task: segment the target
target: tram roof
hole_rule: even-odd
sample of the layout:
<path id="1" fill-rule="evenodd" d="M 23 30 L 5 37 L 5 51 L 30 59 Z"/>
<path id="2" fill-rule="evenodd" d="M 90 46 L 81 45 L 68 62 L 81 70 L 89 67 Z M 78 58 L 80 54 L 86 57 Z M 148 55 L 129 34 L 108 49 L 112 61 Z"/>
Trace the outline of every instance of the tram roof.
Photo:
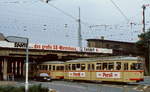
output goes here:
<path id="1" fill-rule="evenodd" d="M 63 64 L 65 62 L 61 61 L 46 61 L 42 62 L 42 64 Z"/>
<path id="2" fill-rule="evenodd" d="M 114 61 L 130 61 L 128 60 L 133 61 L 142 60 L 142 59 L 138 57 L 134 57 L 120 56 L 112 56 L 110 57 L 105 57 L 91 58 L 82 58 L 74 60 L 66 61 L 69 62 L 89 62 L 94 61 L 92 62 L 100 60 L 103 61 L 101 60 Z"/>

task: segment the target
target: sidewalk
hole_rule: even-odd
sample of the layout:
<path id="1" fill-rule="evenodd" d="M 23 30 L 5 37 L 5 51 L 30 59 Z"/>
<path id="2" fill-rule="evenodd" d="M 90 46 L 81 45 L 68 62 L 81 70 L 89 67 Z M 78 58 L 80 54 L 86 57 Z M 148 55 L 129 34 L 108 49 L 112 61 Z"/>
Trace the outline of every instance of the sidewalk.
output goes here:
<path id="1" fill-rule="evenodd" d="M 16 85 L 16 82 L 14 81 L 0 81 L 0 86 L 5 85 Z"/>

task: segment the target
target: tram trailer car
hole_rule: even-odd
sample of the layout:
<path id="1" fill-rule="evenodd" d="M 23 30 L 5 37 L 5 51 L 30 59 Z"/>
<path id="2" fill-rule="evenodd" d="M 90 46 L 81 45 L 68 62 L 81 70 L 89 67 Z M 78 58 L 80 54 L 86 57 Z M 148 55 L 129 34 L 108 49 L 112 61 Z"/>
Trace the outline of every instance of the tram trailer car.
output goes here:
<path id="1" fill-rule="evenodd" d="M 60 61 L 47 61 L 45 62 L 44 62 L 40 64 L 38 64 L 37 69 L 38 69 L 37 72 L 38 75 L 44 73 L 48 74 L 50 78 L 51 76 L 51 79 L 64 79 L 64 62 Z"/>
<path id="2" fill-rule="evenodd" d="M 68 61 L 65 64 L 65 69 L 66 67 L 65 74 L 65 79 L 72 80 L 81 80 L 98 81 L 102 81 L 119 82 L 127 82 L 125 83 L 132 82 L 139 82 L 144 80 L 144 75 L 143 64 L 144 60 L 140 58 L 136 57 L 107 57 L 105 58 L 99 58 L 95 59 L 91 58 L 84 59 L 80 59 Z"/>

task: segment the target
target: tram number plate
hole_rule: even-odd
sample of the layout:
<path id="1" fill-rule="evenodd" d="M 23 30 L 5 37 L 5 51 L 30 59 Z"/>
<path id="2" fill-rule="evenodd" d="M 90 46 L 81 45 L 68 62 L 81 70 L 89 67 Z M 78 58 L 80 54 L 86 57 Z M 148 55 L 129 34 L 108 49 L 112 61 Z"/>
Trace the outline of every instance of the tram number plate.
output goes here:
<path id="1" fill-rule="evenodd" d="M 69 77 L 85 77 L 85 72 L 69 72 Z"/>
<path id="2" fill-rule="evenodd" d="M 120 72 L 97 72 L 96 74 L 97 78 L 120 78 Z"/>

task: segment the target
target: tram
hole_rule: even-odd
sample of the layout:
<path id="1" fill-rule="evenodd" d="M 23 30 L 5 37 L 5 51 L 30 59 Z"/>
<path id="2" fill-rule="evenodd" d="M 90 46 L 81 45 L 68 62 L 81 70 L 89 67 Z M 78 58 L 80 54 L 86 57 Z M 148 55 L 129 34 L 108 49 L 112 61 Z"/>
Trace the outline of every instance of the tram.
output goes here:
<path id="1" fill-rule="evenodd" d="M 43 73 L 47 73 L 52 79 L 59 79 L 74 80 L 78 80 L 93 81 L 97 81 L 101 82 L 102 81 L 119 82 L 123 82 L 127 83 L 132 82 L 139 82 L 144 80 L 144 74 L 143 65 L 144 60 L 138 57 L 126 57 L 120 56 L 118 57 L 110 57 L 92 58 L 85 58 L 73 60 L 65 61 L 67 62 L 57 61 L 49 61 L 38 64 L 37 69 L 37 74 Z"/>
<path id="2" fill-rule="evenodd" d="M 64 79 L 64 62 L 60 61 L 48 61 L 38 64 L 37 69 L 37 75 L 39 75 L 43 73 L 44 73 L 50 76 L 52 80 L 53 79 Z"/>
<path id="3" fill-rule="evenodd" d="M 72 80 L 81 80 L 98 81 L 103 81 L 120 82 L 127 82 L 125 83 L 132 82 L 138 82 L 143 81 L 144 74 L 143 65 L 143 59 L 135 57 L 105 57 L 101 58 L 96 58 L 98 59 L 93 58 L 89 59 L 90 58 L 84 59 L 80 59 L 67 61 L 65 64 L 65 69 L 66 67 L 65 74 L 65 79 Z"/>

